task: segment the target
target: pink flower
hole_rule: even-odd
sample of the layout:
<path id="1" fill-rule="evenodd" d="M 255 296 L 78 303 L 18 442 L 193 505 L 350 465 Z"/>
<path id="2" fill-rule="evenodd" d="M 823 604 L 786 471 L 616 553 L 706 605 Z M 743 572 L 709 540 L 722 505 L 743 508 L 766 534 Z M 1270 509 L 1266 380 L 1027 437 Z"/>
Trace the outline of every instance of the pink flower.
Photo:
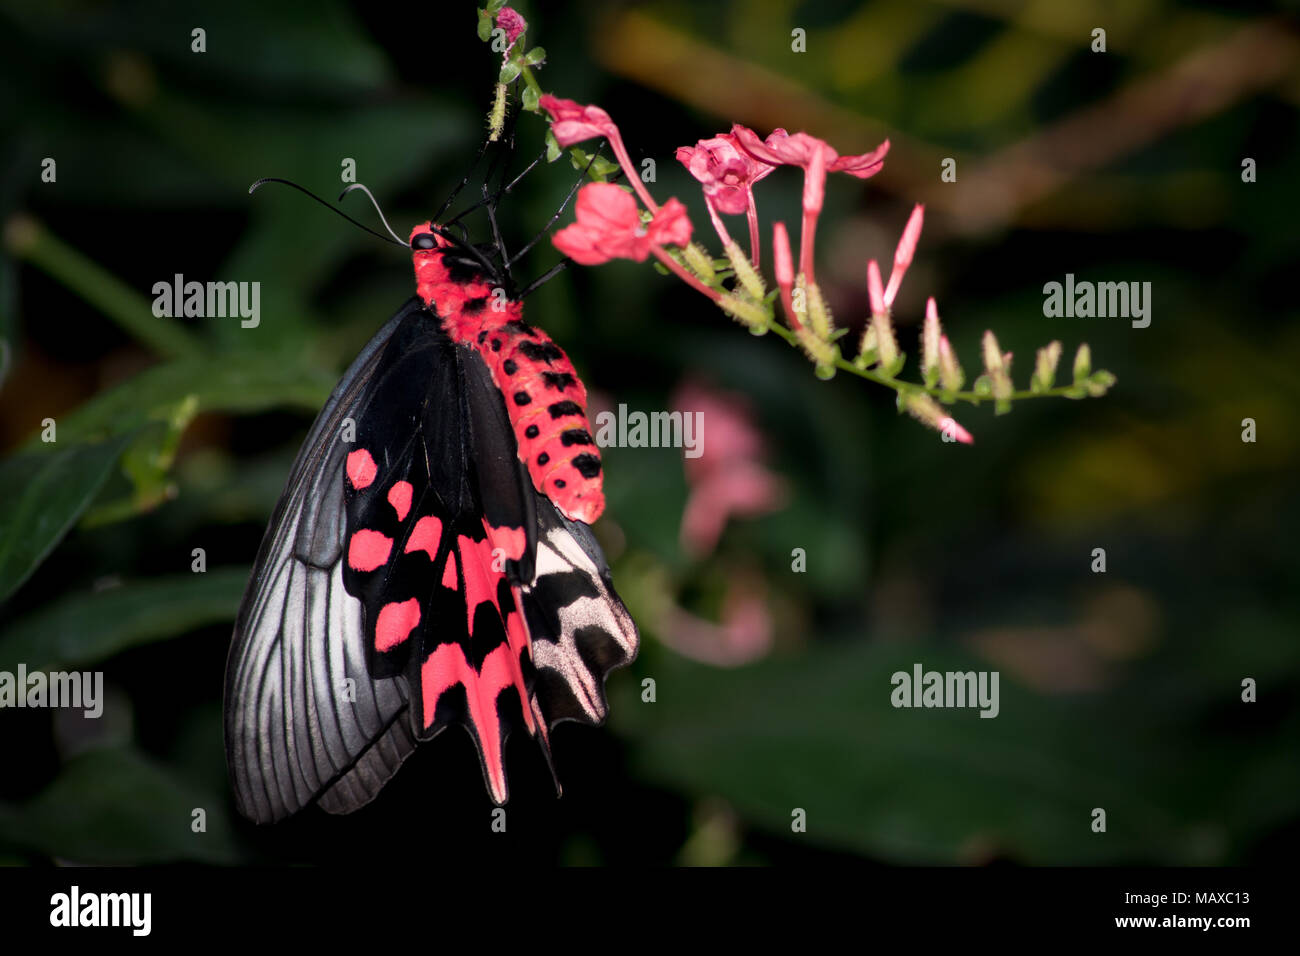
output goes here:
<path id="1" fill-rule="evenodd" d="M 551 129 L 556 141 L 563 148 L 596 137 L 606 138 L 629 183 L 649 210 L 657 213 L 658 207 L 646 189 L 637 170 L 633 165 L 618 128 L 604 109 L 593 105 L 582 105 L 570 100 L 560 99 L 548 93 L 539 98 L 539 105 L 551 115 Z"/>
<path id="2" fill-rule="evenodd" d="M 683 246 L 689 241 L 691 226 L 683 204 L 672 198 L 656 213 L 648 226 L 643 225 L 637 203 L 632 196 L 616 185 L 607 183 L 589 183 L 579 191 L 575 209 L 575 222 L 556 233 L 552 240 L 557 249 L 580 264 L 596 265 L 619 257 L 643 262 L 655 247 L 665 245 Z"/>
<path id="3" fill-rule="evenodd" d="M 803 132 L 788 134 L 782 129 L 775 130 L 764 142 L 753 131 L 736 123 L 732 132 L 740 148 L 759 161 L 772 165 L 794 165 L 803 168 L 806 173 L 821 173 L 807 177 L 804 196 L 806 207 L 811 199 L 814 208 L 820 212 L 824 190 L 824 172 L 844 172 L 859 178 L 867 178 L 880 171 L 891 144 L 886 139 L 875 151 L 855 156 L 842 156 L 826 142 Z"/>
<path id="4" fill-rule="evenodd" d="M 507 47 L 507 53 L 518 38 L 527 28 L 527 23 L 523 16 L 507 5 L 496 14 L 496 26 L 506 31 Z"/>
<path id="5" fill-rule="evenodd" d="M 731 215 L 744 214 L 750 206 L 752 185 L 770 174 L 775 166 L 756 160 L 738 147 L 734 135 L 721 134 L 713 138 L 699 141 L 695 147 L 679 147 L 675 156 L 702 185 L 705 195 L 720 212 Z"/>
<path id="6" fill-rule="evenodd" d="M 816 223 L 824 202 L 824 184 L 827 172 L 844 172 L 859 178 L 868 178 L 880 170 L 890 145 L 888 139 L 870 153 L 853 156 L 841 156 L 826 142 L 803 132 L 789 134 L 778 128 L 764 142 L 749 128 L 734 124 L 732 134 L 740 148 L 758 161 L 772 165 L 792 165 L 801 167 L 805 174 L 802 202 L 803 216 L 801 236 L 800 268 L 809 284 L 813 284 L 814 248 Z"/>
<path id="7" fill-rule="evenodd" d="M 747 574 L 730 578 L 724 597 L 720 623 L 714 623 L 674 606 L 667 611 L 667 618 L 657 630 L 666 644 L 684 656 L 719 667 L 737 667 L 761 658 L 770 651 L 773 641 L 773 621 L 762 580 Z"/>
<path id="8" fill-rule="evenodd" d="M 887 307 L 892 305 L 902 280 L 912 261 L 921 232 L 923 223 L 924 208 L 923 204 L 917 204 L 911 214 L 896 249 L 893 269 L 882 299 Z"/>
<path id="9" fill-rule="evenodd" d="M 700 412 L 702 424 L 700 457 L 685 459 L 685 470 L 690 492 L 683 515 L 680 535 L 683 549 L 695 555 L 708 554 L 715 548 L 728 520 L 733 516 L 750 517 L 778 510 L 785 496 L 784 482 L 762 463 L 763 441 L 747 405 L 742 398 L 713 390 L 697 384 L 687 383 L 679 389 L 672 402 L 673 407 L 684 412 Z"/>
<path id="10" fill-rule="evenodd" d="M 584 106 L 571 100 L 560 99 L 551 94 L 543 94 L 539 100 L 539 105 L 549 113 L 552 121 L 551 128 L 557 142 L 563 148 L 594 137 L 612 138 L 619 135 L 617 128 L 607 112 L 600 107 L 588 105 Z"/>

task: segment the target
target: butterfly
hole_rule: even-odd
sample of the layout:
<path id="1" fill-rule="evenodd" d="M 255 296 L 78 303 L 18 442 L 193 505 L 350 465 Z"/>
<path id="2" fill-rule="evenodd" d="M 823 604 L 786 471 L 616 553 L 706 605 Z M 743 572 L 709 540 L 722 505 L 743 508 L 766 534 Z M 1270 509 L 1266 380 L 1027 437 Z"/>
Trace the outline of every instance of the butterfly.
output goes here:
<path id="1" fill-rule="evenodd" d="M 372 801 L 416 747 L 455 723 L 465 727 L 477 747 L 488 794 L 497 805 L 509 798 L 503 749 L 509 732 L 522 726 L 539 744 L 553 774 L 549 733 L 562 720 L 601 724 L 606 716 L 605 678 L 637 655 L 638 630 L 612 584 L 609 566 L 589 526 L 604 510 L 602 462 L 586 419 L 587 392 L 562 348 L 522 317 L 521 295 L 509 296 L 508 262 L 500 241 L 487 252 L 430 220 L 409 233 L 417 291 L 377 333 L 347 370 L 316 419 L 298 455 L 261 545 L 236 621 L 225 677 L 225 730 L 227 757 L 238 809 L 254 822 L 276 822 L 314 803 L 330 813 L 349 813 Z"/>

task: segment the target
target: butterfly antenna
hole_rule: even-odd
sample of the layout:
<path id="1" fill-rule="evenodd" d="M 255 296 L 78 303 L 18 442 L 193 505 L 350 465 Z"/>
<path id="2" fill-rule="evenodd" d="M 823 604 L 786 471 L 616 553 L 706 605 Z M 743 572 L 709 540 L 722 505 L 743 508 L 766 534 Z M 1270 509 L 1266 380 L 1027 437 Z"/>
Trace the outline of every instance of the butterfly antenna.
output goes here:
<path id="1" fill-rule="evenodd" d="M 402 241 L 393 234 L 393 238 L 384 235 L 366 226 L 324 199 L 299 184 L 285 179 L 274 177 L 265 177 L 253 183 L 249 188 L 250 195 L 265 184 L 274 183 L 286 185 L 304 194 L 364 231 L 386 242 L 394 242 L 404 248 L 409 248 L 408 243 Z"/>
<path id="2" fill-rule="evenodd" d="M 386 230 L 393 236 L 394 240 L 404 246 L 408 245 L 393 231 L 376 199 L 371 192 L 363 183 L 353 183 L 346 187 L 339 196 L 340 203 L 346 195 L 355 190 L 361 191 L 369 198 Z"/>
<path id="3" fill-rule="evenodd" d="M 546 236 L 565 210 L 578 189 L 586 179 L 590 168 L 603 145 L 603 140 L 601 146 L 594 151 L 580 175 L 553 216 L 544 228 L 540 231 L 506 263 L 507 268 L 517 261 Z"/>
<path id="4" fill-rule="evenodd" d="M 478 150 L 474 160 L 461 181 L 453 190 L 432 218 L 432 221 L 437 222 L 452 204 L 457 196 L 468 183 L 473 171 L 479 164 L 490 142 L 488 139 L 484 139 Z"/>
<path id="5" fill-rule="evenodd" d="M 563 259 L 541 276 L 536 279 L 517 294 L 516 299 L 522 300 L 541 286 L 565 270 L 574 261 L 566 257 Z"/>

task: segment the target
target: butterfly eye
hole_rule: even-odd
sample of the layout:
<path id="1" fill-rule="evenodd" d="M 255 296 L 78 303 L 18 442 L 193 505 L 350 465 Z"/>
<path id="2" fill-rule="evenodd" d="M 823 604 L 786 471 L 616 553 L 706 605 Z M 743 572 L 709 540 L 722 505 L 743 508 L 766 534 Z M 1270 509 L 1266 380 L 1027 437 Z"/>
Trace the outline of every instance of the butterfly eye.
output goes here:
<path id="1" fill-rule="evenodd" d="M 431 233 L 422 233 L 417 235 L 412 239 L 411 243 L 412 249 L 422 250 L 433 249 L 436 245 L 435 236 Z"/>

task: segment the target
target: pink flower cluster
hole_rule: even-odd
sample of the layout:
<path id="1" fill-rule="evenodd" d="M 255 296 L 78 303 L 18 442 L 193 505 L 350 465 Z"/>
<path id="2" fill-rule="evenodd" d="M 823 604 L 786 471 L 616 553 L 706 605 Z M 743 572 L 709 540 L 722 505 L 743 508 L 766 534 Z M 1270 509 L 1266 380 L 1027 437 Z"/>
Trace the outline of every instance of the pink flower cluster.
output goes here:
<path id="1" fill-rule="evenodd" d="M 866 155 L 842 156 L 824 141 L 803 132 L 791 134 L 779 128 L 765 139 L 738 123 L 728 132 L 676 150 L 676 157 L 702 186 L 711 221 L 725 246 L 732 242 L 721 215 L 747 215 L 749 228 L 751 261 L 758 266 L 760 247 L 754 185 L 783 165 L 800 167 L 804 172 L 800 268 L 810 285 L 813 281 L 815 228 L 823 205 L 826 174 L 839 171 L 865 180 L 880 170 L 889 148 L 888 140 Z M 553 135 L 562 148 L 600 136 L 607 140 L 634 191 L 653 216 L 648 227 L 628 214 L 628 207 L 600 184 L 586 185 L 580 194 L 592 194 L 577 222 L 555 234 L 555 246 L 581 263 L 594 264 L 614 258 L 641 259 L 663 245 L 685 246 L 691 230 L 682 206 L 674 200 L 673 221 L 672 225 L 658 223 L 660 210 L 634 168 L 617 126 L 604 109 L 544 94 L 539 103 L 551 116 Z"/>
<path id="2" fill-rule="evenodd" d="M 547 95 L 540 96 L 539 105 L 550 115 L 552 135 L 562 148 L 595 138 L 605 138 L 636 197 L 612 183 L 588 183 L 578 193 L 575 222 L 554 234 L 553 243 L 563 253 L 581 264 L 596 265 L 621 257 L 641 262 L 651 255 L 680 278 L 759 332 L 766 328 L 767 316 L 753 311 L 764 293 L 758 274 L 761 248 L 754 187 L 781 165 L 803 170 L 799 258 L 797 271 L 785 223 L 773 223 L 773 269 L 784 312 L 802 347 L 822 370 L 832 371 L 839 353 L 835 350 L 829 313 L 815 280 L 815 235 L 829 173 L 843 173 L 865 180 L 880 171 L 891 146 L 887 139 L 871 152 L 843 156 L 825 141 L 803 132 L 789 133 L 779 128 L 765 138 L 736 123 L 730 131 L 676 150 L 676 157 L 701 185 L 707 211 L 741 284 L 747 283 L 748 301 L 729 294 L 714 283 L 712 262 L 691 242 L 692 226 L 684 206 L 674 197 L 660 207 L 650 194 L 632 162 L 618 128 L 605 109 Z M 883 283 L 877 260 L 868 261 L 867 276 L 875 345 L 872 359 L 893 376 L 892 364 L 899 355 L 888 313 L 913 258 L 923 225 L 924 207 L 916 205 L 898 243 L 888 284 Z M 936 427 L 942 427 L 962 441 L 971 440 L 963 428 L 917 400 L 910 411 Z M 746 215 L 749 234 L 748 265 L 722 219 L 728 215 Z M 801 282 L 805 294 L 795 297 L 796 285 Z M 670 254 L 665 247 L 680 248 L 681 256 Z M 936 335 L 938 349 L 948 345 Z"/>

